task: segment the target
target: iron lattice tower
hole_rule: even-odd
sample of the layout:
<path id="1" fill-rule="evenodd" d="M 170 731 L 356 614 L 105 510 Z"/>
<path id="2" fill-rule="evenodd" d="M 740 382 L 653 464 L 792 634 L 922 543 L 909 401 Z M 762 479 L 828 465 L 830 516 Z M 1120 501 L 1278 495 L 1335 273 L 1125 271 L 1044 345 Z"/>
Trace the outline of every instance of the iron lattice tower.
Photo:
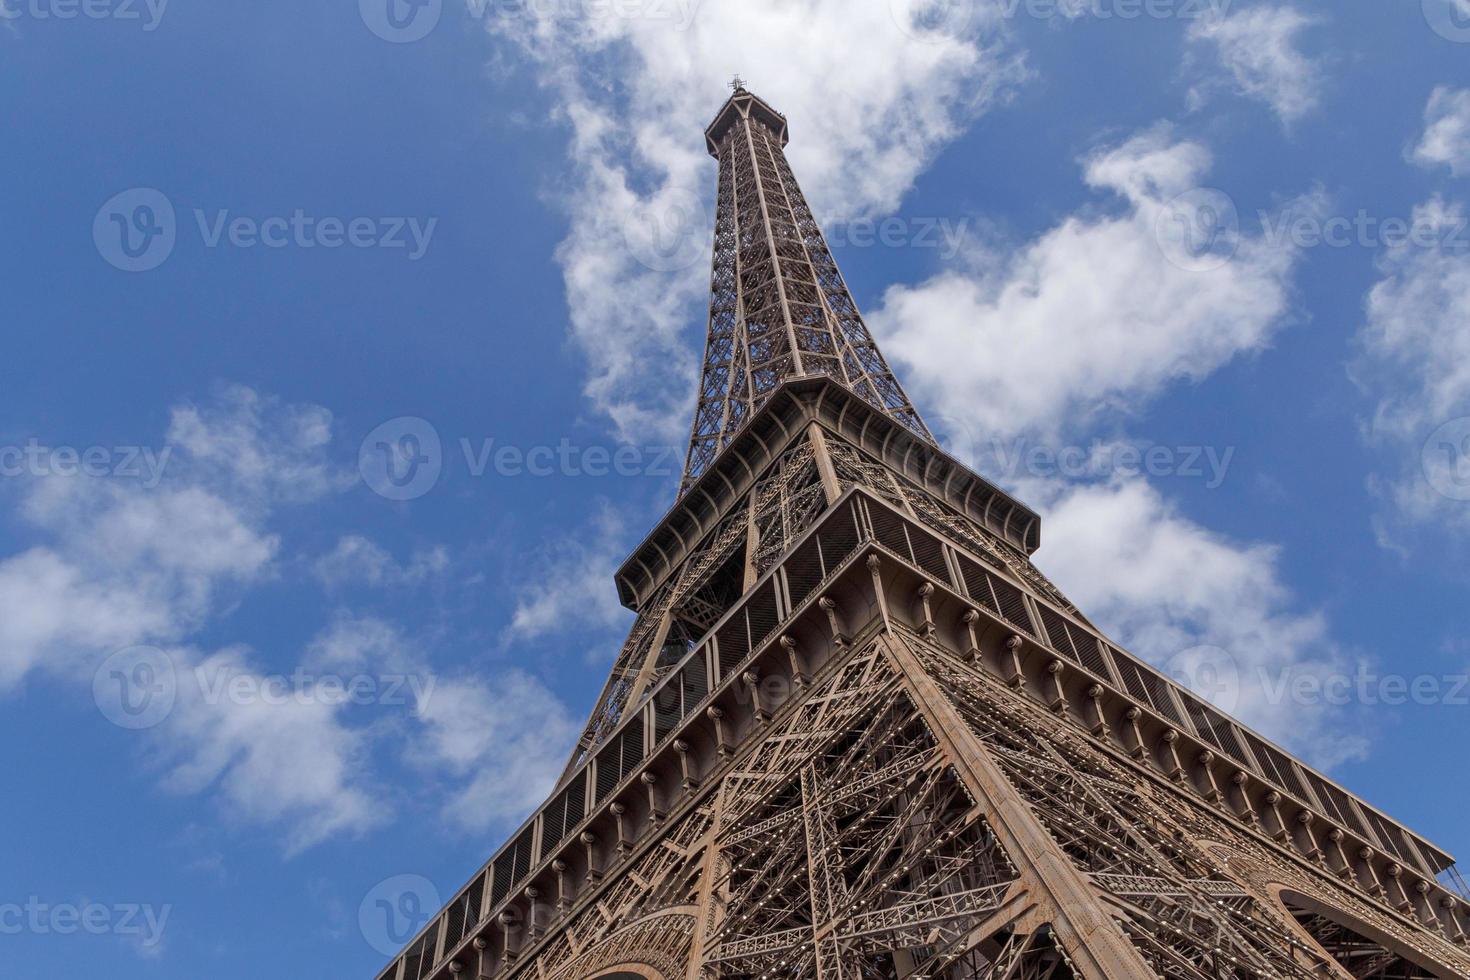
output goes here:
<path id="1" fill-rule="evenodd" d="M 833 377 L 925 439 L 932 437 L 875 345 L 784 155 L 788 137 L 785 119 L 762 100 L 738 86 L 736 92 L 706 133 L 708 147 L 720 166 L 709 324 L 700 391 L 681 490 L 686 491 L 706 470 L 748 418 L 783 381 L 812 374 Z"/>
<path id="2" fill-rule="evenodd" d="M 720 164 L 720 200 L 706 366 L 680 499 L 616 575 L 621 598 L 639 616 L 555 793 L 404 950 L 379 979 L 676 980 L 995 980 L 1023 978 L 1358 978 L 1368 980 L 1470 976 L 1470 908 L 1451 856 L 1153 669 L 1101 634 L 1034 566 L 1038 515 L 939 450 L 872 342 L 784 158 L 786 120 L 740 86 L 705 135 Z"/>

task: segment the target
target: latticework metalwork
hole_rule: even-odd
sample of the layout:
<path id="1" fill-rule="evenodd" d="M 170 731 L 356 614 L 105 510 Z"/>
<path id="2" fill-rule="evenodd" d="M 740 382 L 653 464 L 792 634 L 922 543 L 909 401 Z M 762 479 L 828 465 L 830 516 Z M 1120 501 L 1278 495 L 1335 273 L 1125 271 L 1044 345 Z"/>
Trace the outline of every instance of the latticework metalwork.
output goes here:
<path id="1" fill-rule="evenodd" d="M 871 345 L 780 154 L 785 120 L 742 88 L 707 134 L 721 162 L 721 228 L 708 362 L 684 494 L 618 573 L 619 592 L 639 616 L 555 793 L 383 973 L 379 980 L 1042 980 L 1212 980 L 1470 977 L 1470 907 L 1448 854 L 1146 664 L 1100 633 L 1033 564 L 1039 517 L 938 450 Z"/>
<path id="2" fill-rule="evenodd" d="M 703 473 L 744 422 L 781 382 L 800 375 L 832 376 L 924 438 L 931 435 L 876 346 L 785 157 L 786 120 L 753 94 L 740 88 L 708 132 L 709 145 L 720 166 L 710 314 L 701 384 L 683 482 L 684 490 Z"/>

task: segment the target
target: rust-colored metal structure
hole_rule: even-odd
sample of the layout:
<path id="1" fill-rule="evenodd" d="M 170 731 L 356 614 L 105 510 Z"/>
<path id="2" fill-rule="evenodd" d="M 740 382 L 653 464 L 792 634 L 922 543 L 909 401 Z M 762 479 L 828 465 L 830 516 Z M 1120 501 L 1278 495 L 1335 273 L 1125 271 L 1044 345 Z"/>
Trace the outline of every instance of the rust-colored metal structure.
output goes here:
<path id="1" fill-rule="evenodd" d="M 1470 909 L 1449 855 L 1148 666 L 1102 635 L 1030 562 L 1040 542 L 1038 515 L 940 450 L 874 345 L 785 160 L 786 119 L 740 86 L 705 135 L 721 170 L 708 350 L 680 499 L 617 574 L 622 599 L 639 617 L 555 794 L 381 975 L 380 979 L 669 980 L 980 980 L 1060 978 L 1409 978 L 1470 976 Z"/>

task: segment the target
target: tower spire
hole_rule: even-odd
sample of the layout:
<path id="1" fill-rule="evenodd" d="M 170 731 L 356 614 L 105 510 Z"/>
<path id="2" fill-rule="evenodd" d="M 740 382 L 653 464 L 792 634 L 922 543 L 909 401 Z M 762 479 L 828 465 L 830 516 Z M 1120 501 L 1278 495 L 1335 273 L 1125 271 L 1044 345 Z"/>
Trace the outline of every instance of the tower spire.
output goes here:
<path id="1" fill-rule="evenodd" d="M 927 441 L 933 438 L 875 344 L 783 152 L 789 138 L 786 117 L 745 88 L 738 75 L 732 82 L 733 93 L 706 132 L 708 151 L 720 161 L 718 203 L 709 320 L 701 383 L 680 494 L 702 475 L 738 429 L 779 385 L 794 378 L 818 375 L 832 377 Z"/>

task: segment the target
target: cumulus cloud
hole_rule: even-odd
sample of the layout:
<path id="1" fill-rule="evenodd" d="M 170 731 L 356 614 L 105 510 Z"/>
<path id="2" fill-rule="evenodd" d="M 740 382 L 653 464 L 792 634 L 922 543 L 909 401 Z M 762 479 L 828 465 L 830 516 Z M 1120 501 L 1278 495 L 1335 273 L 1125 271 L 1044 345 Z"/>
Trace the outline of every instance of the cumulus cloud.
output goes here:
<path id="1" fill-rule="evenodd" d="M 361 535 L 349 534 L 342 537 L 332 551 L 318 558 L 313 564 L 313 572 L 329 588 L 339 588 L 353 583 L 376 587 L 395 587 L 421 584 L 443 573 L 449 566 L 448 552 L 442 546 L 416 551 L 406 563 L 400 563 L 381 546 Z"/>
<path id="2" fill-rule="evenodd" d="M 424 642 L 377 616 L 340 611 L 301 649 L 259 651 L 238 645 L 207 651 L 196 640 L 251 587 L 272 579 L 282 565 L 282 540 L 268 528 L 284 506 L 318 501 L 352 482 L 328 458 L 332 415 L 318 406 L 296 406 L 235 385 L 174 411 L 168 433 L 169 454 L 157 481 L 58 475 L 71 468 L 40 466 L 18 486 L 18 513 L 34 544 L 0 561 L 0 694 L 20 690 L 37 671 L 91 691 L 104 715 L 132 728 L 131 702 L 161 707 L 146 719 L 148 757 L 167 791 L 206 798 L 231 820 L 268 827 L 292 854 L 331 838 L 368 832 L 394 815 L 373 786 L 381 771 L 383 739 L 392 734 L 407 758 L 457 783 L 445 812 L 456 826 L 483 829 L 496 820 L 520 818 L 555 777 L 576 731 L 555 695 L 524 672 L 494 673 L 446 684 L 443 703 Z M 326 584 L 409 585 L 442 572 L 448 560 L 441 549 L 419 552 L 404 565 L 364 537 L 349 534 L 311 568 Z M 545 602 L 526 605 L 522 623 L 530 633 L 586 612 Z M 608 545 L 596 552 L 548 552 L 547 559 L 605 561 Z M 603 595 L 611 595 L 610 578 L 602 576 Z M 529 707 L 537 727 L 523 722 Z"/>
<path id="3" fill-rule="evenodd" d="M 843 0 L 709 0 L 697 5 L 659 5 L 684 16 L 653 16 L 641 5 L 611 6 L 595 17 L 570 17 L 556 4 L 527 6 L 524 16 L 490 22 L 533 58 L 569 131 L 574 183 L 564 196 L 572 227 L 559 252 L 570 309 L 572 338 L 589 362 L 586 394 L 627 439 L 673 439 L 687 432 L 701 337 L 690 325 L 701 321 L 707 292 L 715 169 L 699 135 L 714 115 L 730 77 L 739 71 L 791 119 L 793 163 L 820 217 L 849 219 L 892 209 L 939 150 L 1024 73 L 999 40 L 999 10 L 988 5 L 949 5 L 917 0 L 857 5 Z"/>
<path id="4" fill-rule="evenodd" d="M 968 267 L 947 271 L 921 285 L 893 287 L 872 319 L 886 351 L 938 427 L 985 472 L 993 473 L 1042 513 L 1047 531 L 1038 562 L 1089 616 L 1131 651 L 1188 680 L 1221 680 L 1212 670 L 1223 665 L 1230 674 L 1226 691 L 1195 683 L 1196 691 L 1325 767 L 1358 755 L 1366 748 L 1361 738 L 1346 737 L 1344 719 L 1323 709 L 1285 703 L 1280 683 L 1305 674 L 1318 677 L 1348 669 L 1349 658 L 1333 641 L 1324 615 L 1304 607 L 1283 582 L 1277 548 L 1221 536 L 1189 519 L 1143 478 L 1088 469 L 1074 478 L 991 466 L 1007 453 L 999 441 L 1100 447 L 1171 385 L 1201 381 L 1235 358 L 1262 350 L 1291 320 L 1292 277 L 1300 256 L 1290 244 L 1235 234 L 1228 198 L 1200 186 L 1212 160 L 1207 148 L 1160 126 L 1096 153 L 1084 161 L 1087 184 L 1121 202 L 1110 211 L 1089 208 L 1008 253 L 999 248 L 970 255 Z M 1194 678 L 1188 665 L 1201 647 L 1213 648 L 1210 678 Z M 1310 196 L 1290 206 L 1301 210 L 1320 206 Z"/>
<path id="5" fill-rule="evenodd" d="M 562 704 L 539 680 L 514 669 L 491 679 L 469 678 L 439 683 L 432 698 L 422 703 L 418 715 L 425 727 L 425 755 L 454 775 L 465 779 L 446 806 L 445 815 L 457 826 L 478 833 L 497 823 L 521 820 L 548 796 L 581 729 Z"/>
<path id="6" fill-rule="evenodd" d="M 1366 319 L 1359 336 L 1361 354 L 1354 366 L 1355 376 L 1377 403 L 1366 432 L 1370 441 L 1385 452 L 1389 470 L 1373 484 L 1393 505 L 1392 513 L 1381 516 L 1378 528 L 1382 542 L 1402 547 L 1398 532 L 1405 525 L 1436 525 L 1470 532 L 1470 365 L 1470 221 L 1462 204 L 1435 198 L 1416 209 L 1412 225 L 1418 229 L 1433 229 L 1437 246 L 1408 245 L 1385 253 L 1379 263 L 1382 276 L 1366 297 Z"/>
<path id="7" fill-rule="evenodd" d="M 1220 68 L 1228 77 L 1226 84 L 1242 95 L 1268 104 L 1287 127 L 1318 107 L 1324 74 L 1321 63 L 1300 51 L 1301 34 L 1316 23 L 1291 5 L 1259 5 L 1223 15 L 1218 14 L 1196 20 L 1187 35 L 1192 43 L 1213 46 Z M 1206 82 L 1191 91 L 1193 101 L 1201 101 L 1214 82 Z"/>
<path id="8" fill-rule="evenodd" d="M 613 574 L 626 556 L 626 533 L 622 515 L 604 502 L 587 526 L 549 545 L 527 576 L 527 584 L 520 592 L 510 625 L 513 639 L 530 640 L 569 629 L 610 628 L 626 624 L 630 617 L 618 601 Z"/>
<path id="9" fill-rule="evenodd" d="M 1428 167 L 1447 166 L 1455 178 L 1470 175 L 1470 89 L 1454 89 L 1441 85 L 1434 90 L 1425 110 L 1425 132 L 1411 153 L 1411 158 L 1421 165 Z"/>
<path id="10" fill-rule="evenodd" d="M 110 650 L 140 643 L 173 643 L 198 628 L 209 615 L 221 590 L 250 584 L 268 575 L 280 543 L 260 519 L 276 493 L 302 498 L 323 492 L 324 464 L 302 468 L 297 410 L 272 404 L 272 420 L 259 413 L 260 399 L 243 389 L 229 389 L 218 402 L 177 413 L 169 437 L 178 436 L 158 486 L 131 479 L 68 475 L 58 467 L 42 467 L 21 485 L 19 514 L 38 542 L 28 550 L 0 562 L 0 631 L 9 634 L 0 646 L 0 686 L 15 686 L 36 665 L 64 675 L 84 674 Z M 242 468 L 272 475 L 235 482 L 229 474 Z M 275 466 L 277 447 L 285 447 L 281 467 Z M 301 411 L 319 419 L 315 408 Z"/>
<path id="11" fill-rule="evenodd" d="M 1237 356 L 1263 349 L 1288 319 L 1291 277 L 1299 255 L 1291 245 L 1236 234 L 1227 197 L 1200 187 L 1212 161 L 1209 149 L 1158 126 L 1085 160 L 1086 184 L 1122 200 L 1124 207 L 1116 214 L 1077 214 L 1008 254 L 998 249 L 972 254 L 969 268 L 952 270 L 916 286 L 893 286 L 871 318 L 884 348 L 922 404 L 949 418 L 996 437 L 1031 432 L 1052 436 L 1062 428 L 1084 429 L 1106 411 L 1134 411 L 1175 381 L 1199 381 Z M 1192 239 L 1206 215 L 1219 242 L 1175 239 L 1180 221 Z"/>
<path id="12" fill-rule="evenodd" d="M 222 385 L 205 405 L 185 404 L 174 408 L 167 437 L 168 444 L 177 448 L 185 475 L 196 482 L 220 487 L 238 502 L 258 505 L 305 502 L 351 486 L 356 476 L 331 464 L 323 451 L 331 439 L 332 412 L 320 406 L 291 404 L 241 385 Z"/>
<path id="13" fill-rule="evenodd" d="M 1041 566 L 1087 615 L 1136 654 L 1160 666 L 1259 731 L 1326 768 L 1367 753 L 1367 739 L 1345 731 L 1346 721 L 1325 704 L 1295 704 L 1288 695 L 1297 678 L 1351 677 L 1355 662 L 1333 641 L 1324 615 L 1304 609 L 1280 577 L 1278 548 L 1234 541 L 1190 521 L 1143 479 L 1114 479 L 1085 485 L 1033 479 L 1020 485 L 1021 494 L 1044 514 L 1048 542 L 1038 556 Z"/>
<path id="14" fill-rule="evenodd" d="M 293 854 L 336 835 L 360 833 L 386 821 L 389 810 L 376 804 L 366 785 L 368 734 L 345 723 L 342 705 L 310 685 L 287 689 L 288 679 L 264 673 L 245 649 L 231 648 L 206 656 L 185 649 L 171 652 L 179 677 L 177 704 L 158 731 L 158 748 L 167 765 L 165 787 L 179 793 L 195 794 L 209 791 L 229 818 L 282 828 L 286 851 Z"/>
<path id="15" fill-rule="evenodd" d="M 16 690 L 36 670 L 87 687 L 113 650 L 155 644 L 175 675 L 177 702 L 153 733 L 168 787 L 183 792 L 209 792 L 243 819 L 280 826 L 289 849 L 304 847 L 334 832 L 367 828 L 376 818 L 357 780 L 361 740 L 324 704 L 229 698 L 198 683 L 200 668 L 216 669 L 257 683 L 262 677 L 243 648 L 205 655 L 183 643 L 209 623 L 226 597 L 271 577 L 281 542 L 265 525 L 276 502 L 315 500 L 339 483 L 323 452 L 330 428 L 330 414 L 314 406 L 292 406 L 235 386 L 203 404 L 178 408 L 168 433 L 172 452 L 159 482 L 66 475 L 44 466 L 21 486 L 19 513 L 37 544 L 0 562 L 0 689 Z"/>

